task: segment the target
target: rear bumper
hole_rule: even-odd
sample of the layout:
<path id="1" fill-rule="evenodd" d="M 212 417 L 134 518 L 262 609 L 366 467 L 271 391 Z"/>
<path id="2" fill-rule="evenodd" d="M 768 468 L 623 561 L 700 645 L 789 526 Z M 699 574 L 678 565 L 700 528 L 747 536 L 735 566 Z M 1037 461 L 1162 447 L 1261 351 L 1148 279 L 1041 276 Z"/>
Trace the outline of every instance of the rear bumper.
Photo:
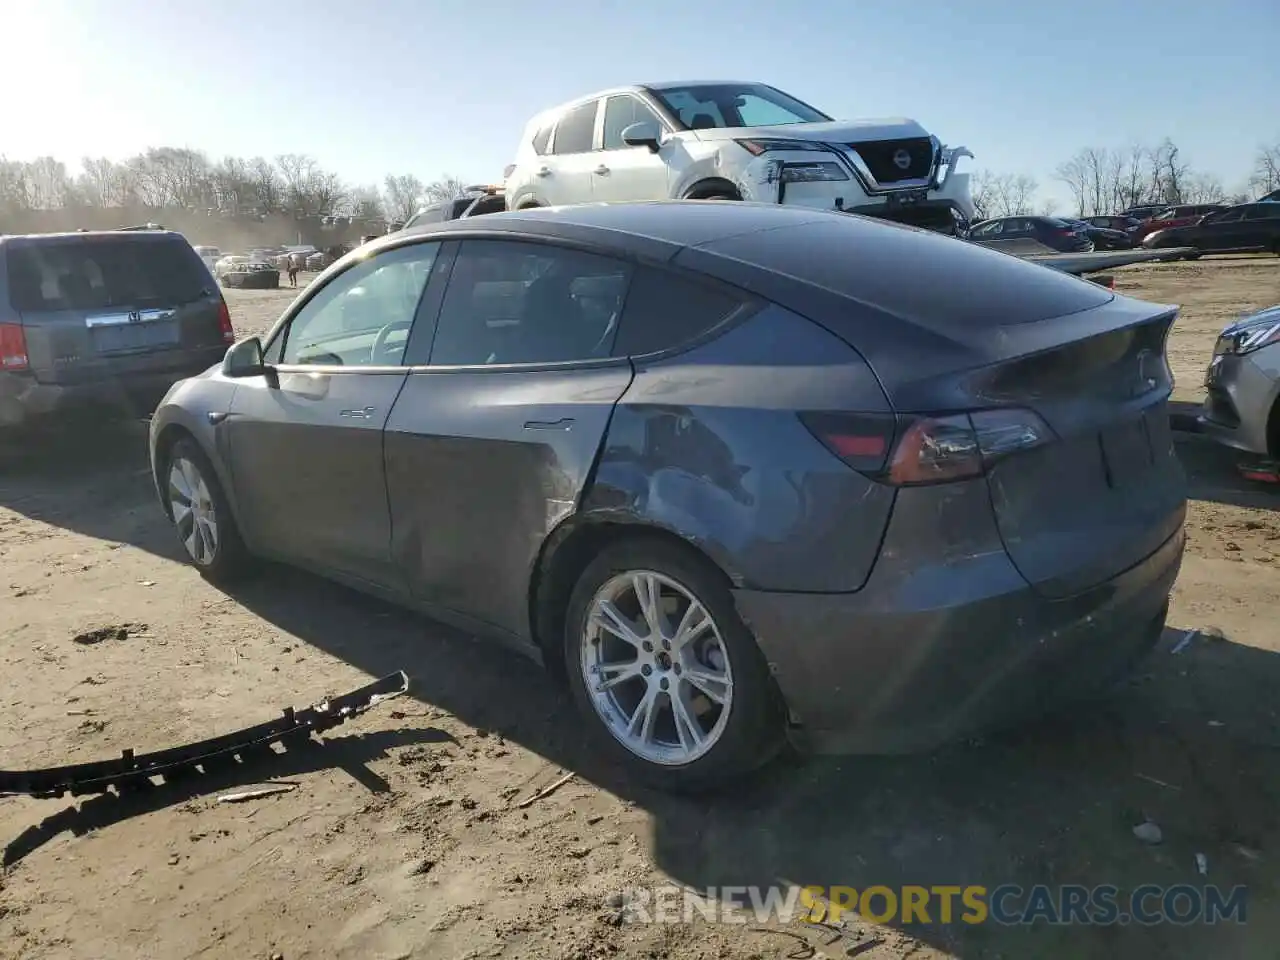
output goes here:
<path id="1" fill-rule="evenodd" d="M 742 615 L 755 634 L 795 720 L 800 747 L 822 753 L 896 753 L 925 750 L 1044 712 L 1047 706 L 1103 687 L 1156 642 L 1164 625 L 1168 598 L 1181 565 L 1185 539 L 1181 529 L 1150 556 L 1111 580 L 1076 597 L 1051 602 L 1033 592 L 1002 552 L 955 559 L 945 571 L 934 571 L 918 585 L 898 582 L 877 590 L 875 575 L 861 592 L 844 595 L 784 594 L 737 590 L 734 597 Z M 960 584 L 982 584 L 982 596 L 940 603 L 939 574 Z"/>
<path id="2" fill-rule="evenodd" d="M 225 353 L 225 345 L 185 353 L 182 362 L 143 373 L 123 373 L 119 376 L 67 384 L 41 383 L 29 374 L 0 373 L 0 429 L 21 426 L 40 418 L 84 412 L 97 415 L 142 416 L 150 414 L 169 388 L 177 381 L 203 372 L 221 360 Z"/>

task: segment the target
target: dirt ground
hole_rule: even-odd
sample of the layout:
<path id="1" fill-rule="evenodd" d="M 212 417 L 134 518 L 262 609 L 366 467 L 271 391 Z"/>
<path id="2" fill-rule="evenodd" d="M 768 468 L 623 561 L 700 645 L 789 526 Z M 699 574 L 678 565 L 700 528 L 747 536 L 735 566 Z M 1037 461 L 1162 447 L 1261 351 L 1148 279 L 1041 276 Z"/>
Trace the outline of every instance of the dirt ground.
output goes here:
<path id="1" fill-rule="evenodd" d="M 1280 926 L 1280 730 L 1277 726 L 1280 494 L 1240 483 L 1226 454 L 1194 438 L 1178 444 L 1193 483 L 1188 550 L 1164 641 L 1128 687 L 1101 704 L 994 739 L 914 758 L 786 760 L 733 795 L 712 801 L 672 799 L 636 788 L 586 750 L 579 722 L 530 663 L 302 573 L 273 568 L 226 595 L 186 567 L 148 484 L 144 429 L 132 426 L 59 437 L 6 461 L 0 471 L 0 768 L 51 765 L 159 748 L 237 728 L 404 668 L 413 692 L 309 745 L 223 775 L 163 786 L 140 796 L 50 800 L 0 798 L 0 958 L 524 958 L 989 957 L 1275 957 Z M 782 883 L 856 886 L 918 884 L 1247 884 L 1248 924 L 1136 927 L 877 926 L 859 921 L 834 945 L 820 928 L 620 924 L 614 896 L 625 888 L 664 881 L 698 887 Z M 1181 401 L 1195 401 L 1216 332 L 1234 315 L 1280 301 L 1280 258 L 1221 259 L 1120 270 L 1121 291 L 1184 308 L 1170 346 Z M 288 302 L 289 291 L 228 292 L 238 331 L 263 331 Z M 293 791 L 239 805 L 216 801 L 225 790 L 267 780 L 297 784 Z M 130 625 L 126 635 L 85 646 L 75 636 L 106 625 Z M 1131 831 L 1145 817 L 1162 827 L 1163 843 L 1143 845 Z M 575 778 L 525 808 L 518 802 L 571 771 Z M 1209 632 L 1173 653 L 1188 629 Z"/>

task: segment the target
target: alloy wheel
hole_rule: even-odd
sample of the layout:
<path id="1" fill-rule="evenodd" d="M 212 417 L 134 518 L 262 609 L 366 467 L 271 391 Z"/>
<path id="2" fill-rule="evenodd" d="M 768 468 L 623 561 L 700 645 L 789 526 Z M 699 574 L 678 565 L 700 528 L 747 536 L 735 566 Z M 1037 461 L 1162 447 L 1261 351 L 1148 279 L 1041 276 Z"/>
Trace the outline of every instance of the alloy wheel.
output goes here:
<path id="1" fill-rule="evenodd" d="M 216 558 L 219 541 L 218 519 L 215 505 L 208 486 L 198 466 L 186 457 L 176 457 L 170 465 L 168 480 L 168 493 L 173 521 L 186 550 L 194 562 L 200 566 L 208 566 Z"/>
<path id="2" fill-rule="evenodd" d="M 724 732 L 733 702 L 733 675 L 723 639 L 711 614 L 691 591 L 670 577 L 650 570 L 634 570 L 615 575 L 597 590 L 587 609 L 580 658 L 583 679 L 590 701 L 611 735 L 637 757 L 666 766 L 689 764 L 712 749 Z"/>

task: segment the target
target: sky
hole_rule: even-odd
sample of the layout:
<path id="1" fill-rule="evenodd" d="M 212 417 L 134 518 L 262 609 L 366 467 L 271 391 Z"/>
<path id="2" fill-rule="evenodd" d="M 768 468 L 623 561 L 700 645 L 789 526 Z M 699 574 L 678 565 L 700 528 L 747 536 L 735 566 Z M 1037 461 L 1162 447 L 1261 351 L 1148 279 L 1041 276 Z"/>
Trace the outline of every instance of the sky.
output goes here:
<path id="1" fill-rule="evenodd" d="M 795 4 L 764 0 L 696 4 L 686 0 L 542 0 L 363 0 L 250 0 L 186 3 L 161 0 L 0 0 L 0 90 L 6 91 L 0 155 L 19 160 L 51 154 L 76 169 L 85 154 L 122 159 L 151 146 L 187 146 L 213 157 L 306 153 L 352 184 L 380 184 L 388 173 L 413 173 L 427 182 L 448 173 L 470 182 L 499 182 L 527 121 L 542 109 L 599 89 L 650 79 L 761 79 L 841 119 L 911 116 L 950 145 L 966 145 L 976 156 L 960 169 L 1030 174 L 1065 207 L 1066 188 L 1053 182 L 1053 169 L 1084 146 L 1119 147 L 1172 137 L 1195 168 L 1215 174 L 1232 190 L 1244 187 L 1258 145 L 1280 141 L 1279 0 L 1091 0 L 1023 2 L 1008 0 L 807 0 Z"/>

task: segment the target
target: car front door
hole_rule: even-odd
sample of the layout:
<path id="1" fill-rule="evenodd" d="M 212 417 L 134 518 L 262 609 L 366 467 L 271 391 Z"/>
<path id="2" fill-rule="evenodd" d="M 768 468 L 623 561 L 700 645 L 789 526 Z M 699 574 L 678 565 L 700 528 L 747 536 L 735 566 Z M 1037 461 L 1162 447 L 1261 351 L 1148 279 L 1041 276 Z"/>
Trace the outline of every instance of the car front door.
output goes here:
<path id="1" fill-rule="evenodd" d="M 585 203 L 594 200 L 595 169 L 601 165 L 600 153 L 595 148 L 599 100 L 592 100 L 569 109 L 559 120 L 553 132 L 549 155 L 541 158 L 535 172 L 537 180 L 536 192 L 541 202 L 552 205 Z"/>
<path id="2" fill-rule="evenodd" d="M 1208 215 L 1188 232 L 1192 235 L 1192 242 L 1200 249 L 1210 251 L 1223 251 L 1237 249 L 1246 246 L 1246 226 L 1244 222 L 1245 207 L 1237 207 Z"/>
<path id="3" fill-rule="evenodd" d="M 1275 250 L 1280 252 L 1280 204 L 1258 203 L 1245 208 L 1242 229 L 1242 248 L 1253 250 Z"/>
<path id="4" fill-rule="evenodd" d="M 383 428 L 408 375 L 403 359 L 406 342 L 441 244 L 420 242 L 394 248 L 348 267 L 301 303 L 267 346 L 268 375 L 239 380 L 225 425 L 234 486 L 246 537 L 258 552 L 389 589 L 404 589 L 390 561 L 390 532 L 383 455 Z"/>
<path id="5" fill-rule="evenodd" d="M 670 197 L 669 172 L 666 156 L 674 148 L 668 144 L 656 152 L 645 146 L 630 146 L 622 140 L 622 132 L 633 123 L 646 123 L 660 133 L 667 133 L 666 124 L 635 95 L 623 94 L 609 97 L 605 100 L 600 161 L 594 169 L 593 196 L 595 201 L 658 200 Z"/>
<path id="6" fill-rule="evenodd" d="M 529 640 L 529 581 L 545 537 L 576 509 L 616 403 L 632 381 L 631 364 L 611 352 L 632 267 L 614 258 L 528 241 L 469 239 L 461 242 L 443 298 L 427 366 L 413 366 L 386 426 L 387 489 L 393 520 L 393 555 L 416 598 L 447 618 L 450 612 L 521 642 Z M 409 362 L 420 363 L 416 335 Z"/>

